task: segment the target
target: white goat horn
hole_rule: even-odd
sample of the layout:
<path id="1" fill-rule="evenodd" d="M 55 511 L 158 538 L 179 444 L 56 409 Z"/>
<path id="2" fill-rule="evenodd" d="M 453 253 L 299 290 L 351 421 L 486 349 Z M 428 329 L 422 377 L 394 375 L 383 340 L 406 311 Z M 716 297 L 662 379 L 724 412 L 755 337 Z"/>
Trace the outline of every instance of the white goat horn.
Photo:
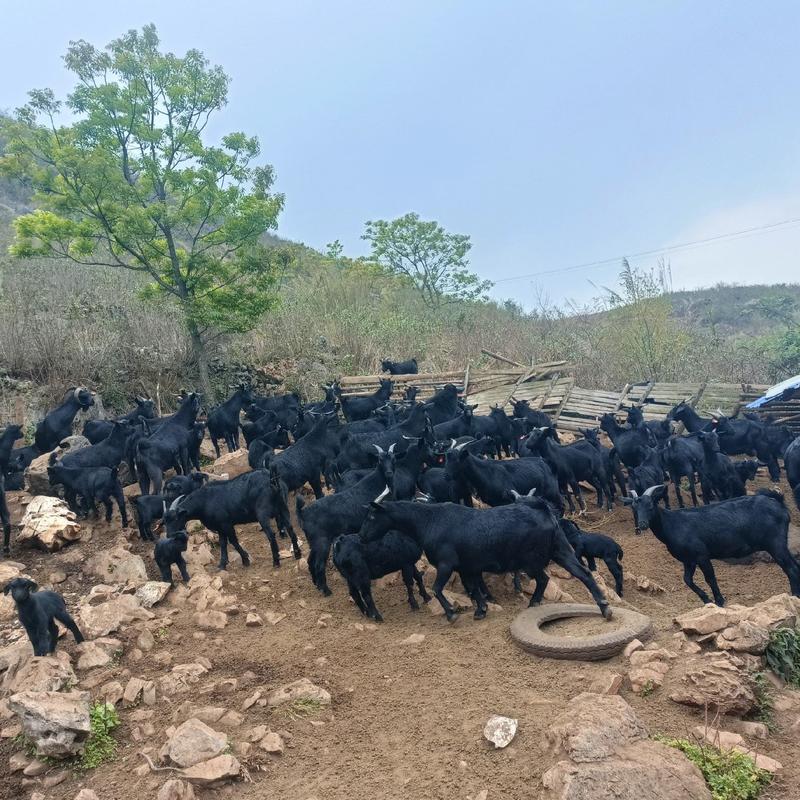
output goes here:
<path id="1" fill-rule="evenodd" d="M 634 499 L 638 499 L 638 493 L 634 490 L 630 490 L 629 493 L 630 497 Z"/>
<path id="2" fill-rule="evenodd" d="M 375 444 L 372 445 L 376 448 L 376 449 L 379 455 L 383 455 L 385 452 L 379 445 Z"/>
<path id="3" fill-rule="evenodd" d="M 394 443 L 389 447 L 388 452 L 389 454 L 393 454 L 396 446 L 396 443 Z"/>
<path id="4" fill-rule="evenodd" d="M 180 501 L 185 495 L 180 495 L 173 501 L 169 509 L 170 511 L 174 511 L 177 510 L 178 505 Z"/>
<path id="5" fill-rule="evenodd" d="M 387 485 L 384 490 L 374 501 L 376 503 L 381 503 L 387 496 L 391 494 L 391 491 Z"/>
<path id="6" fill-rule="evenodd" d="M 523 496 L 513 489 L 511 489 L 510 492 L 513 497 L 515 501 L 523 497 Z"/>
<path id="7" fill-rule="evenodd" d="M 531 497 L 535 495 L 536 491 L 536 487 L 534 487 L 527 493 L 527 497 Z"/>
<path id="8" fill-rule="evenodd" d="M 650 496 L 658 489 L 659 489 L 663 488 L 663 484 L 662 484 L 650 487 L 644 492 L 644 496 Z"/>

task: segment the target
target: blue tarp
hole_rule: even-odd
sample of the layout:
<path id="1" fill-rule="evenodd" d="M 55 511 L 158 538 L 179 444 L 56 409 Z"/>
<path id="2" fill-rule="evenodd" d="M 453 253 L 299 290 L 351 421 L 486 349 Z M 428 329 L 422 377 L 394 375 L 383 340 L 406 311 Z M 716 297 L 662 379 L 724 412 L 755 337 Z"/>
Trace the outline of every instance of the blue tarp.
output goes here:
<path id="1" fill-rule="evenodd" d="M 800 375 L 797 375 L 771 387 L 761 398 L 760 398 L 748 404 L 747 408 L 752 409 L 761 407 L 773 401 L 782 400 L 789 400 L 796 396 L 800 396 Z"/>

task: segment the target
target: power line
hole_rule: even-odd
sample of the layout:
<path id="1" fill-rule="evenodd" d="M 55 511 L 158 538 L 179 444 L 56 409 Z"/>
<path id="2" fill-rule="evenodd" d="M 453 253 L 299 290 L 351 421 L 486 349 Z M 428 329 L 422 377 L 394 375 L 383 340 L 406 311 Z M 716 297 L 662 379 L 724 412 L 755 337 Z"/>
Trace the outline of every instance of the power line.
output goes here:
<path id="1" fill-rule="evenodd" d="M 501 278 L 494 281 L 495 284 L 585 269 L 594 268 L 621 261 L 625 258 L 637 258 L 668 253 L 700 246 L 723 240 L 730 240 L 770 232 L 776 229 L 800 223 L 800 217 L 774 223 L 722 234 L 706 238 L 659 248 L 631 253 L 595 261 L 588 262 L 505 278 Z"/>

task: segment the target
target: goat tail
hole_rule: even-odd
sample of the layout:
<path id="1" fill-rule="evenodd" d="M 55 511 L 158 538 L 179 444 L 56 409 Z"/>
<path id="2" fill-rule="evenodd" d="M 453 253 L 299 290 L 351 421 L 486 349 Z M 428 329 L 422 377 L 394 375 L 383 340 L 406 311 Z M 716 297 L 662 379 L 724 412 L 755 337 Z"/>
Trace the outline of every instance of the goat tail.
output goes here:
<path id="1" fill-rule="evenodd" d="M 756 496 L 763 496 L 768 497 L 779 502 L 783 506 L 785 506 L 785 499 L 783 493 L 779 491 L 771 489 L 760 489 L 756 492 Z"/>

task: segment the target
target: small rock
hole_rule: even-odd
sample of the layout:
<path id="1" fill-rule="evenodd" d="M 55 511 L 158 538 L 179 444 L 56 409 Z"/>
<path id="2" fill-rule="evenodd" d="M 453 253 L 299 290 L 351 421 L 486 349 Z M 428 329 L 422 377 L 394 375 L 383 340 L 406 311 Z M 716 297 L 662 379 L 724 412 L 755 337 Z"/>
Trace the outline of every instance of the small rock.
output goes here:
<path id="1" fill-rule="evenodd" d="M 419 644 L 423 642 L 425 638 L 424 634 L 416 633 L 412 634 L 405 639 L 399 643 L 405 645 L 410 645 Z"/>
<path id="2" fill-rule="evenodd" d="M 516 719 L 497 715 L 493 715 L 488 720 L 485 725 L 482 735 L 498 749 L 506 747 L 513 739 L 516 733 L 518 722 Z"/>
<path id="3" fill-rule="evenodd" d="M 649 650 L 643 649 L 632 653 L 630 657 L 630 669 L 628 677 L 633 691 L 639 693 L 646 689 L 650 689 L 662 686 L 666 675 L 670 669 L 672 660 L 677 656 L 666 649 Z"/>
<path id="4" fill-rule="evenodd" d="M 271 692 L 267 698 L 267 704 L 271 707 L 275 707 L 298 700 L 312 700 L 324 705 L 329 705 L 331 701 L 331 696 L 329 692 L 313 683 L 307 678 L 306 677 L 285 685 Z"/>
<path id="5" fill-rule="evenodd" d="M 82 788 L 78 793 L 75 798 L 75 800 L 99 800 L 97 793 L 92 790 L 87 788 Z"/>
<path id="6" fill-rule="evenodd" d="M 226 614 L 222 611 L 210 610 L 194 613 L 192 619 L 194 625 L 202 629 L 209 630 L 221 630 L 226 627 L 228 619 Z"/>
<path id="7" fill-rule="evenodd" d="M 241 771 L 241 766 L 239 762 L 234 756 L 226 754 L 199 763 L 183 771 L 183 777 L 196 786 L 211 786 L 238 777 Z"/>
<path id="8" fill-rule="evenodd" d="M 69 777 L 70 773 L 66 770 L 57 770 L 59 771 L 49 773 L 41 779 L 43 787 L 49 789 L 61 784 Z"/>
<path id="9" fill-rule="evenodd" d="M 281 736 L 274 732 L 268 731 L 264 737 L 260 741 L 258 746 L 267 753 L 279 755 L 284 752 L 285 745 Z"/>
<path id="10" fill-rule="evenodd" d="M 181 767 L 189 767 L 219 756 L 228 745 L 228 739 L 226 735 L 217 732 L 198 719 L 191 718 L 179 726 L 169 740 L 166 747 L 168 757 L 174 763 Z"/>
<path id="11" fill-rule="evenodd" d="M 34 758 L 24 767 L 23 774 L 28 777 L 37 777 L 45 773 L 50 768 L 47 763 Z"/>
<path id="12" fill-rule="evenodd" d="M 163 600 L 169 592 L 171 587 L 169 583 L 158 581 L 148 581 L 138 587 L 135 594 L 143 608 L 151 608 Z"/>
<path id="13" fill-rule="evenodd" d="M 130 679 L 126 685 L 122 698 L 124 707 L 128 707 L 136 705 L 140 699 L 144 688 L 145 682 L 143 679 L 134 677 Z"/>
<path id="14" fill-rule="evenodd" d="M 31 758 L 23 752 L 18 752 L 11 755 L 9 759 L 9 771 L 11 773 L 24 770 L 31 762 Z"/>
<path id="15" fill-rule="evenodd" d="M 49 583 L 53 585 L 57 585 L 66 581 L 67 577 L 66 573 L 60 570 L 56 570 L 49 575 L 48 578 Z"/>
<path id="16" fill-rule="evenodd" d="M 248 613 L 246 616 L 245 625 L 252 627 L 257 627 L 263 625 L 263 621 L 261 617 L 257 614 L 253 613 Z"/>
<path id="17" fill-rule="evenodd" d="M 71 692 L 25 691 L 11 696 L 8 700 L 8 706 L 19 717 L 24 734 L 31 740 L 39 753 L 44 756 L 63 758 L 79 753 L 82 749 L 90 731 L 89 706 L 90 695 L 86 692 L 70 691 Z"/>
<path id="18" fill-rule="evenodd" d="M 182 780 L 176 779 L 170 779 L 161 786 L 157 795 L 157 800 L 195 800 L 195 795 L 192 785 Z"/>
<path id="19" fill-rule="evenodd" d="M 768 738 L 769 730 L 766 724 L 760 722 L 740 720 L 730 720 L 728 724 L 737 732 L 750 737 L 764 740 Z"/>
<path id="20" fill-rule="evenodd" d="M 155 640 L 152 633 L 146 627 L 139 635 L 136 640 L 136 645 L 141 651 L 147 652 L 155 646 Z"/>
<path id="21" fill-rule="evenodd" d="M 666 592 L 665 588 L 659 584 L 651 580 L 645 576 L 640 576 L 636 578 L 636 585 L 638 590 L 651 594 L 661 594 Z"/>
<path id="22" fill-rule="evenodd" d="M 623 655 L 626 659 L 630 659 L 631 655 L 644 647 L 643 643 L 638 639 L 634 639 L 627 644 L 623 651 Z"/>
<path id="23" fill-rule="evenodd" d="M 264 616 L 268 622 L 272 625 L 277 625 L 281 621 L 286 618 L 286 614 L 272 611 L 264 611 Z"/>
<path id="24" fill-rule="evenodd" d="M 623 676 L 618 673 L 612 672 L 604 672 L 592 680 L 587 689 L 587 691 L 598 694 L 609 695 L 617 695 L 622 687 L 623 681 Z"/>

